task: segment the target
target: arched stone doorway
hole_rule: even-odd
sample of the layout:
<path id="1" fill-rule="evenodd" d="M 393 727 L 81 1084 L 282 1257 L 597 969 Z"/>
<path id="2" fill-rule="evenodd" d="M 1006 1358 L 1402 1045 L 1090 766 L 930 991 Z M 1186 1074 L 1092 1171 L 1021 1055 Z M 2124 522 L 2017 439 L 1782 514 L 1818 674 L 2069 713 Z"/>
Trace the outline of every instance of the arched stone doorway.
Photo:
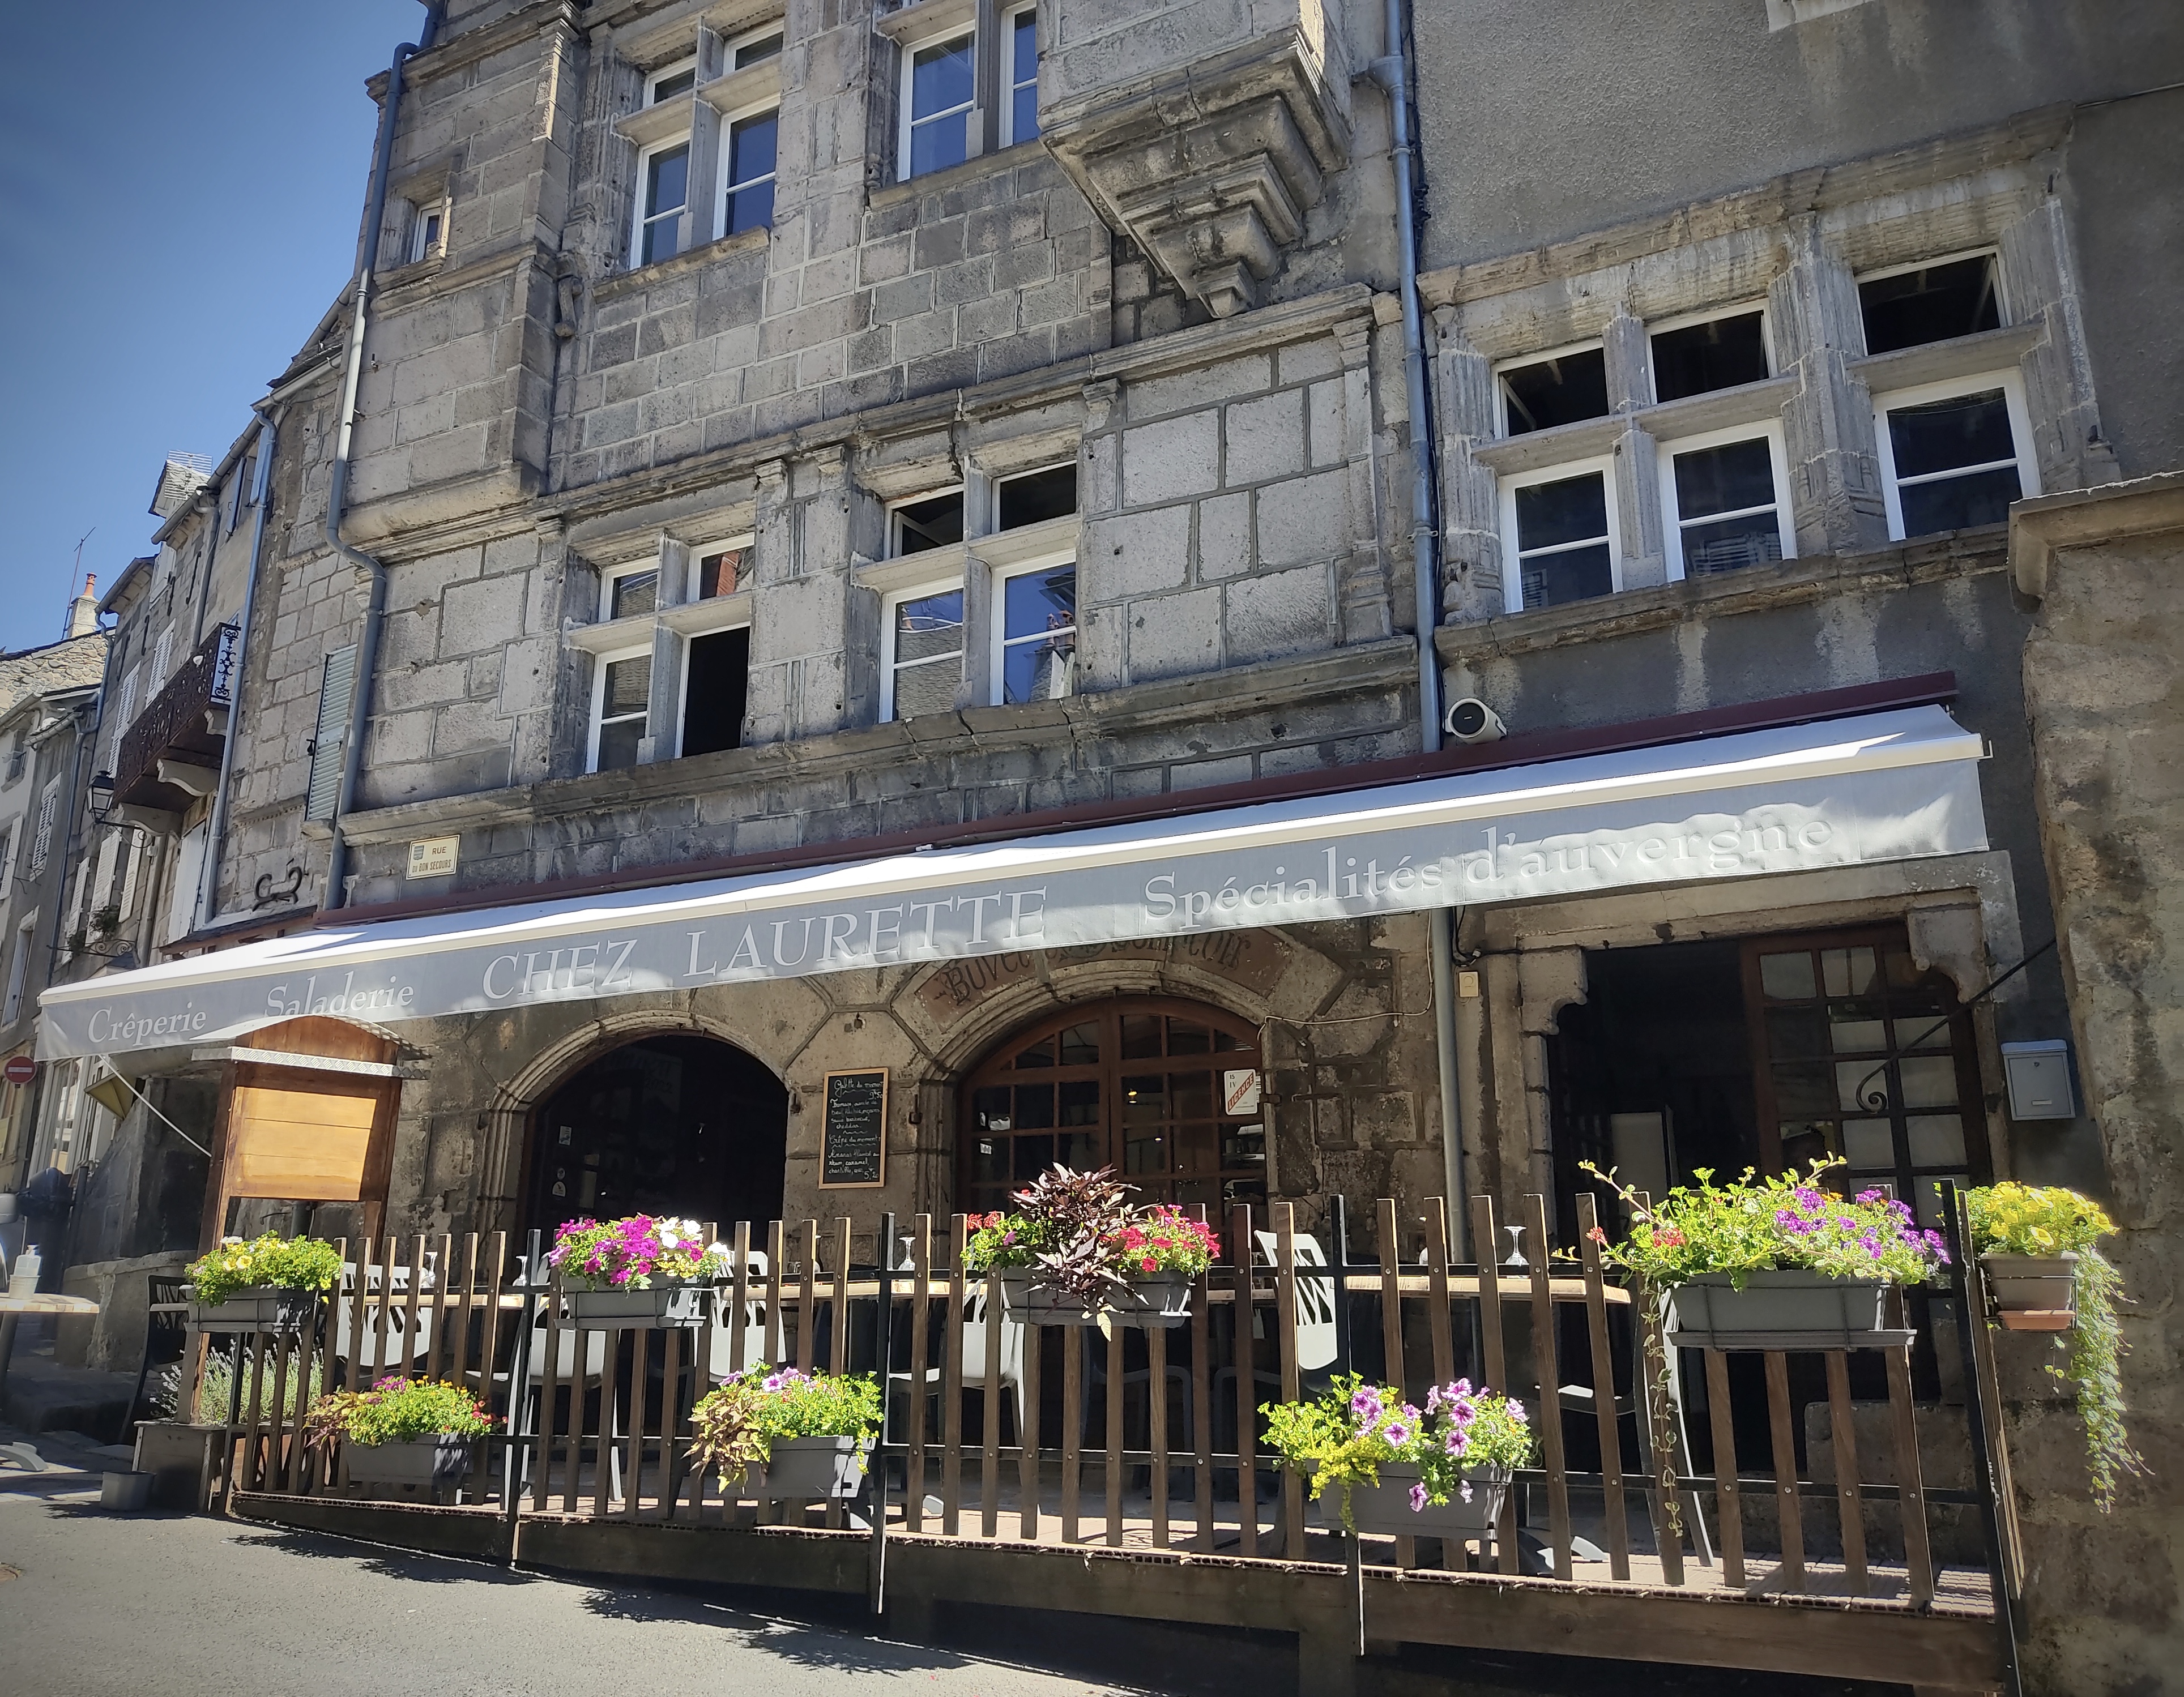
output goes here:
<path id="1" fill-rule="evenodd" d="M 788 1113 L 786 1088 L 762 1063 L 732 1045 L 703 1035 L 673 1033 L 640 1038 L 595 1059 L 559 1085 L 533 1115 L 523 1224 L 550 1236 L 560 1222 L 580 1216 L 610 1218 L 636 1213 L 672 1214 L 727 1226 L 741 1218 L 761 1223 L 779 1216 L 783 1200 Z"/>
<path id="2" fill-rule="evenodd" d="M 1112 1165 L 1140 1189 L 1142 1201 L 1205 1205 L 1217 1212 L 1230 1202 L 1263 1202 L 1268 1193 L 1269 1151 L 1258 1034 L 1250 1024 L 1209 1004 L 1173 999 L 1117 997 L 1047 1015 L 997 1044 L 967 1075 L 962 1088 L 957 1193 L 965 1210 L 983 1211 L 1006 1206 L 1007 1193 L 1056 1160 L 1079 1170 Z"/>

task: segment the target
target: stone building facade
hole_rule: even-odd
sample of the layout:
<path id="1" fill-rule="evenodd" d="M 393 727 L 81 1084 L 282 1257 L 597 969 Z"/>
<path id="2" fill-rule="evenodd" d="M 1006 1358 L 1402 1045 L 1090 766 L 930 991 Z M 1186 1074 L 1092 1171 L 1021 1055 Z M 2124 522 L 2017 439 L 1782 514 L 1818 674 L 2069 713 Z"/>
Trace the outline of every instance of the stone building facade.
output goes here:
<path id="1" fill-rule="evenodd" d="M 524 1230 L 625 1204 L 851 1216 L 867 1255 L 883 1213 L 967 1210 L 1045 1158 L 1116 1160 L 1155 1191 L 1211 1205 L 1287 1198 L 1322 1232 L 1333 1200 L 1546 1193 L 1565 1240 L 1585 1158 L 1652 1180 L 1832 1155 L 1932 1210 L 1936 1183 L 2009 1175 L 2092 1188 L 2174 1246 L 2088 1071 L 2060 1107 L 2012 1098 L 2009 1057 L 2086 1031 L 2086 961 L 2042 946 L 2073 919 L 2033 655 L 2056 620 L 2011 575 L 2010 510 L 2176 468 L 2179 334 L 2159 309 L 2181 73 L 2159 8 L 1713 0 L 1640 21 L 1465 0 L 1413 18 L 1422 415 L 1407 392 L 1407 275 L 1386 80 L 1403 73 L 1374 8 L 733 0 L 457 0 L 374 92 L 393 114 L 372 266 L 263 403 L 262 522 L 202 907 L 159 975 L 49 1007 L 56 1044 L 194 1084 L 206 1132 L 231 1134 L 220 1079 L 253 1035 L 361 1013 L 402 1088 L 356 1193 L 302 1199 L 215 1188 L 207 1231 L 299 1200 L 322 1229 Z M 986 933 L 974 857 L 1048 854 L 1138 868 L 1146 911 L 1092 930 Z M 1330 845 L 1298 917 L 1236 919 L 1289 864 L 1156 908 L 1156 857 L 1230 830 Z M 878 1177 L 833 1188 L 822 1134 L 831 1075 L 888 1075 Z M 655 965 L 610 929 L 777 913 L 770 951 Z M 1432 902 L 1410 862 L 1335 863 L 1422 795 L 1441 811 Z M 2137 1609 L 2108 1688 L 2123 1691 L 2175 1629 L 2174 1593 Z M 1535 839 L 1516 827 L 1587 783 L 1637 798 Z M 926 897 L 925 951 L 882 943 L 885 890 Z M 2176 1535 L 2153 1485 L 2128 1511 L 2153 1566 Z M 838 934 L 800 884 L 876 894 Z M 1470 698 L 1479 741 L 1444 749 L 1439 704 Z M 430 975 L 477 947 L 482 975 L 460 993 Z M 940 948 L 933 910 L 967 901 L 969 931 Z M 2060 1644 L 2053 1593 L 2033 1594 L 2034 1640 Z M 1944 1337 L 1921 1394 L 1955 1396 Z M 2047 1416 L 2016 1361 L 2028 1432 Z"/>

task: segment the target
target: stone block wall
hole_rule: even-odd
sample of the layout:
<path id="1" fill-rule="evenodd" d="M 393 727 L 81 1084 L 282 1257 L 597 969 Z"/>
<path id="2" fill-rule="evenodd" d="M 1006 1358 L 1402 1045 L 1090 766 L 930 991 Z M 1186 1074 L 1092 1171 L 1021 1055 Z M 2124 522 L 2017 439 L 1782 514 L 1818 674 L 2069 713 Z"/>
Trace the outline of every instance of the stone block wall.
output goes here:
<path id="1" fill-rule="evenodd" d="M 2038 618 L 2023 649 L 2024 683 L 2036 763 L 2038 821 L 2047 856 L 2086 1110 L 2098 1121 L 2118 1236 L 2104 1245 L 2133 1302 L 2124 1312 L 2123 1388 L 2131 1440 L 2148 1464 L 2145 1475 L 2124 1479 L 2114 1513 L 2103 1516 L 2086 1501 L 2082 1432 L 2018 1348 L 2011 1426 L 2028 1566 L 2023 1612 L 2028 1692 L 2149 1692 L 2173 1686 L 2184 1639 L 2184 1338 L 2179 1335 L 2177 1290 L 2184 1266 L 2184 713 L 2176 635 L 2184 620 L 2184 498 L 2174 474 L 2018 509 L 2012 552 L 2020 587 L 2039 597 Z"/>

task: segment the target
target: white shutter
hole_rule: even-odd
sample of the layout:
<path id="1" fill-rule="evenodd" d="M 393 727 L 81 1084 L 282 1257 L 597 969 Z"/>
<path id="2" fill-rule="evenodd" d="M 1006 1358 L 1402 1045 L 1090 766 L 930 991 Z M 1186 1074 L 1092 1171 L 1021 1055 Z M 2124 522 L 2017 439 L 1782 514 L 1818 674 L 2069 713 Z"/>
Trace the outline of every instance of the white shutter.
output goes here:
<path id="1" fill-rule="evenodd" d="M 125 921 L 135 910 L 142 867 L 151 844 L 147 834 L 133 828 L 124 833 L 120 852 L 121 862 L 116 882 L 114 904 Z"/>
<path id="2" fill-rule="evenodd" d="M 209 821 L 183 834 L 176 843 L 173 879 L 162 940 L 171 942 L 188 933 L 194 925 L 198 889 L 207 848 Z"/>
<path id="3" fill-rule="evenodd" d="M 56 779 L 50 782 L 42 792 L 31 848 L 30 871 L 34 875 L 42 871 L 49 856 L 59 799 L 59 781 Z"/>
<path id="4" fill-rule="evenodd" d="M 20 826 L 9 827 L 3 842 L 0 842 L 0 901 L 4 901 L 11 892 L 17 856 L 21 846 L 22 832 Z"/>
<path id="5" fill-rule="evenodd" d="M 138 673 L 133 667 L 124 679 L 114 722 L 118 731 L 125 732 L 133 720 L 136 696 Z"/>
<path id="6" fill-rule="evenodd" d="M 167 678 L 173 650 L 174 627 L 170 626 L 160 635 L 155 651 L 149 682 L 150 687 L 155 690 Z"/>
<path id="7" fill-rule="evenodd" d="M 332 819 L 338 798 L 344 746 L 354 682 L 356 649 L 353 645 L 331 653 L 326 660 L 320 705 L 311 754 L 305 817 L 311 820 Z"/>

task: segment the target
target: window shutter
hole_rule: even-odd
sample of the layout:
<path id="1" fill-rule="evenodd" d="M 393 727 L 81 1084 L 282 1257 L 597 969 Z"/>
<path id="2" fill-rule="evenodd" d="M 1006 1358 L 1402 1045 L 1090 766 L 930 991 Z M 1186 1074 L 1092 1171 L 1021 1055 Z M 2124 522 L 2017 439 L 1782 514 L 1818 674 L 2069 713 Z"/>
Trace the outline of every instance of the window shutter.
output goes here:
<path id="1" fill-rule="evenodd" d="M 344 747 L 354 682 L 356 649 L 354 644 L 327 655 L 309 769 L 305 818 L 311 820 L 332 819 L 337 804 Z"/>
<path id="2" fill-rule="evenodd" d="M 124 679 L 114 724 L 125 732 L 133 720 L 137 687 L 138 673 L 133 668 Z"/>
<path id="3" fill-rule="evenodd" d="M 49 856 L 59 798 L 58 780 L 48 783 L 42 794 L 31 854 L 30 870 L 34 875 L 42 871 Z"/>

